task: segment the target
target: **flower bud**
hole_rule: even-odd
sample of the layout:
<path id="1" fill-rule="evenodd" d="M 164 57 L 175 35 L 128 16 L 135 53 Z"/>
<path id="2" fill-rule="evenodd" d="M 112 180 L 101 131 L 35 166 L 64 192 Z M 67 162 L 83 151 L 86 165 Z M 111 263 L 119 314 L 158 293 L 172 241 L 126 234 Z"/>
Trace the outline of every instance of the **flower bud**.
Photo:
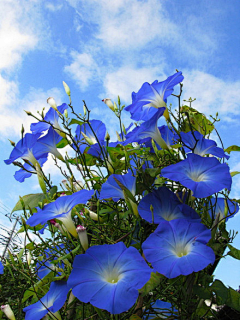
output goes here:
<path id="1" fill-rule="evenodd" d="M 85 251 L 88 249 L 88 240 L 86 228 L 84 226 L 78 225 L 76 229 L 77 232 L 79 237 L 80 242 L 82 246 Z"/>
<path id="2" fill-rule="evenodd" d="M 111 100 L 112 99 L 107 98 L 102 100 L 113 112 L 114 110 L 114 106 Z"/>
<path id="3" fill-rule="evenodd" d="M 57 105 L 54 99 L 55 98 L 49 97 L 47 100 L 47 102 L 52 108 L 58 112 Z"/>
<path id="4" fill-rule="evenodd" d="M 29 111 L 24 110 L 28 116 L 31 116 L 33 114 Z"/>
<path id="5" fill-rule="evenodd" d="M 8 139 L 13 147 L 15 147 L 16 143 L 15 145 L 15 142 L 11 141 L 13 140 Z"/>
<path id="6" fill-rule="evenodd" d="M 29 266 L 31 263 L 32 256 L 30 251 L 28 251 L 27 254 L 27 262 Z"/>
<path id="7" fill-rule="evenodd" d="M 69 86 L 63 81 L 63 85 L 66 93 L 70 98 L 71 92 Z"/>
<path id="8" fill-rule="evenodd" d="M 46 192 L 46 186 L 43 175 L 41 168 L 38 162 L 36 164 L 36 170 L 38 178 L 39 184 L 44 194 L 46 194 L 47 190 Z"/>
<path id="9" fill-rule="evenodd" d="M 105 137 L 106 138 L 104 139 L 109 141 L 110 140 L 110 136 L 108 132 L 107 132 Z"/>
<path id="10" fill-rule="evenodd" d="M 84 116 L 86 116 L 87 112 L 85 105 L 83 105 L 83 108 Z"/>
<path id="11" fill-rule="evenodd" d="M 4 305 L 3 306 L 2 304 L 1 309 L 4 313 L 8 319 L 12 320 L 16 320 L 14 314 L 12 310 L 8 304 Z"/>
<path id="12" fill-rule="evenodd" d="M 67 119 L 68 117 L 68 110 L 66 108 L 64 111 L 64 115 Z"/>

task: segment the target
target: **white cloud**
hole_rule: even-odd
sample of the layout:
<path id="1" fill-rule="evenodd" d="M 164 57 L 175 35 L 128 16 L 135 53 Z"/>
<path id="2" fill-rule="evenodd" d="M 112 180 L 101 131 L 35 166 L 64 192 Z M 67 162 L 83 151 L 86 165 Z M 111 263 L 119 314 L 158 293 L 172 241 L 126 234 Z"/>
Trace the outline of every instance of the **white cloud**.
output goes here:
<path id="1" fill-rule="evenodd" d="M 61 10 L 63 6 L 63 4 L 54 4 L 50 2 L 46 2 L 48 3 L 45 3 L 45 8 L 48 9 L 48 10 L 53 12 Z"/>
<path id="2" fill-rule="evenodd" d="M 196 98 L 196 100 L 193 104 L 193 107 L 204 113 L 214 115 L 218 112 L 219 113 L 219 117 L 224 116 L 223 120 L 225 121 L 225 115 L 226 117 L 226 121 L 231 122 L 235 120 L 233 116 L 240 113 L 239 105 L 240 87 L 240 81 L 230 82 L 232 81 L 225 81 L 210 74 L 202 72 L 197 70 L 194 70 L 190 72 L 183 72 L 185 78 L 183 82 L 184 85 L 183 90 L 184 95 L 183 96 L 184 99 L 188 99 L 189 97 Z"/>
<path id="3" fill-rule="evenodd" d="M 31 2 L 23 0 L 24 1 L 14 0 L 2 0 L 0 3 L 0 69 L 8 70 L 10 69 L 12 71 L 14 67 L 22 61 L 22 57 L 30 50 L 34 49 L 38 42 L 39 33 L 38 32 L 39 25 L 38 23 L 39 19 L 38 16 L 39 14 L 36 1 Z"/>
<path id="4" fill-rule="evenodd" d="M 159 67 L 147 68 L 142 68 L 138 69 L 131 66 L 123 66 L 116 71 L 107 73 L 104 79 L 105 96 L 101 98 L 110 98 L 115 99 L 119 95 L 122 100 L 131 103 L 131 95 L 132 91 L 137 92 L 140 88 L 144 82 L 148 82 L 152 83 L 155 80 L 160 77 L 165 79 L 165 75 L 159 73 Z"/>
<path id="5" fill-rule="evenodd" d="M 152 52 L 161 48 L 165 49 L 165 56 L 176 54 L 179 60 L 185 59 L 189 56 L 194 56 L 199 63 L 201 55 L 207 58 L 217 47 L 217 38 L 212 29 L 211 23 L 207 23 L 210 17 L 213 18 L 212 7 L 208 8 L 210 12 L 209 14 L 203 12 L 195 14 L 195 10 L 190 11 L 182 8 L 182 12 L 180 14 L 171 9 L 167 2 L 161 2 L 157 0 L 152 0 L 142 1 L 134 0 L 130 1 L 126 0 L 100 0 L 91 0 L 87 1 L 81 0 L 67 0 L 68 3 L 75 8 L 81 19 L 94 24 L 94 34 L 95 38 L 100 40 L 102 48 L 106 50 L 111 50 L 115 52 L 119 52 L 123 50 L 128 50 L 127 55 L 149 46 Z M 126 55 L 121 58 L 126 59 Z"/>
<path id="6" fill-rule="evenodd" d="M 65 66 L 64 70 L 80 87 L 83 90 L 87 87 L 90 79 L 97 79 L 98 77 L 99 70 L 96 62 L 90 53 L 77 53 L 76 51 L 72 51 L 71 54 L 72 60 L 73 60 L 71 64 L 67 66 Z"/>
<path id="7" fill-rule="evenodd" d="M 31 88 L 29 93 L 21 100 L 18 95 L 17 85 L 13 82 L 9 82 L 0 77 L 0 93 L 3 101 L 0 105 L 1 126 L 0 129 L 0 139 L 6 140 L 6 138 L 15 139 L 12 137 L 20 137 L 20 132 L 23 123 L 26 132 L 30 132 L 30 124 L 37 121 L 33 117 L 27 116 L 24 110 L 29 111 L 37 116 L 38 116 L 37 111 L 41 112 L 44 107 L 48 110 L 49 106 L 46 101 L 49 96 L 53 96 L 55 99 L 58 105 L 62 104 L 63 96 L 63 90 L 60 91 L 58 88 L 52 88 L 45 92 L 41 89 L 37 89 Z M 18 108 L 19 112 L 16 111 Z"/>

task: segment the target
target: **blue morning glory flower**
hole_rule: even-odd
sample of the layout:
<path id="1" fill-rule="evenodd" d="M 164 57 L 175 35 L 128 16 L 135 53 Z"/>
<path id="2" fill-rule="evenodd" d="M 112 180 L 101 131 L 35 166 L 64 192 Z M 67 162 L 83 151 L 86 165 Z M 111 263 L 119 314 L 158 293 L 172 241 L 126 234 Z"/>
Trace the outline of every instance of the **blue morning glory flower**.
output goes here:
<path id="1" fill-rule="evenodd" d="M 46 114 L 44 118 L 44 120 L 51 123 L 54 127 L 59 129 L 62 130 L 58 122 L 59 118 L 59 116 L 57 112 L 52 108 L 50 108 Z M 43 122 L 38 122 L 36 123 L 32 123 L 30 127 L 31 131 L 35 134 L 37 133 L 41 133 L 49 129 L 51 125 L 49 123 Z M 57 107 L 58 111 L 61 113 L 63 113 L 66 108 L 67 110 L 68 106 L 66 103 L 61 104 L 63 105 Z M 59 134 L 62 135 L 61 131 L 58 131 Z"/>
<path id="2" fill-rule="evenodd" d="M 143 139 L 150 138 L 152 138 L 160 147 L 164 149 L 168 149 L 166 143 L 163 139 L 157 125 L 158 120 L 163 114 L 165 110 L 165 108 L 159 108 L 152 118 L 147 121 L 146 121 L 139 126 L 135 128 L 134 129 L 133 131 L 129 132 L 126 136 L 126 140 L 121 144 L 126 145 L 133 142 L 137 142 L 141 143 Z"/>
<path id="3" fill-rule="evenodd" d="M 151 223 L 158 224 L 165 220 L 170 221 L 176 219 L 186 219 L 195 221 L 200 219 L 197 213 L 190 207 L 185 204 L 182 204 L 178 199 L 176 195 L 166 187 L 161 187 L 156 190 L 154 190 L 150 193 L 145 196 L 140 202 L 138 206 L 138 211 L 141 217 L 147 221 Z M 150 208 L 151 205 L 153 208 L 153 214 Z"/>
<path id="4" fill-rule="evenodd" d="M 132 104 L 126 107 L 125 110 L 131 112 L 131 118 L 138 121 L 142 120 L 146 121 L 153 117 L 156 113 L 158 108 L 166 107 L 167 97 L 174 91 L 173 87 L 182 81 L 185 78 L 182 76 L 182 72 L 178 72 L 173 75 L 167 78 L 165 81 L 161 82 L 155 81 L 151 84 L 147 83 L 147 82 L 143 84 L 141 88 L 137 93 L 133 92 L 132 95 Z"/>
<path id="5" fill-rule="evenodd" d="M 60 268 L 64 268 L 64 264 L 62 262 L 57 265 L 52 264 L 51 262 L 52 260 L 56 260 L 59 256 L 60 255 L 59 252 L 63 251 L 63 253 L 64 255 L 68 253 L 68 250 L 65 249 L 63 244 L 60 244 L 60 245 L 47 249 L 44 251 L 45 259 L 41 261 L 36 263 L 36 268 L 38 277 L 41 279 L 42 279 L 48 274 L 52 271 L 55 271 L 57 267 Z M 60 271 L 56 274 L 60 275 Z"/>
<path id="6" fill-rule="evenodd" d="M 198 155 L 194 154 L 188 154 L 186 159 L 182 161 L 164 168 L 163 168 L 161 172 L 162 176 L 171 180 L 180 182 L 184 186 L 188 188 L 193 191 L 193 196 L 200 198 L 204 198 L 209 196 L 220 191 L 226 187 L 229 191 L 231 188 L 232 179 L 230 174 L 228 164 L 221 164 L 216 158 L 212 157 L 202 157 Z"/>
<path id="7" fill-rule="evenodd" d="M 36 155 L 39 159 L 40 157 L 42 158 L 44 154 L 50 153 L 54 155 L 57 158 L 63 161 L 64 161 L 64 158 L 63 157 L 57 149 L 56 146 L 61 140 L 63 138 L 51 127 L 50 127 L 46 135 L 45 135 L 36 141 L 38 142 L 35 145 L 33 151 L 35 156 Z"/>
<path id="8" fill-rule="evenodd" d="M 44 224 L 48 221 L 56 218 L 61 221 L 69 232 L 75 237 L 77 236 L 76 228 L 72 220 L 71 215 L 71 210 L 78 204 L 84 204 L 91 198 L 94 193 L 94 190 L 87 190 L 83 189 L 71 195 L 57 198 L 55 201 L 48 204 L 44 206 L 42 210 L 39 210 L 35 213 L 27 220 L 27 224 L 31 226 L 35 226 L 39 224 Z"/>
<path id="9" fill-rule="evenodd" d="M 19 158 L 30 161 L 33 165 L 35 165 L 37 161 L 37 157 L 36 156 L 34 151 L 33 150 L 37 142 L 37 141 L 41 134 L 36 134 L 26 133 L 24 137 L 18 142 L 12 151 L 10 155 L 9 159 L 3 161 L 8 165 Z M 38 157 L 39 158 L 44 156 L 42 155 Z"/>
<path id="10" fill-rule="evenodd" d="M 32 174 L 33 173 L 37 171 L 31 166 L 27 163 L 25 163 L 24 166 L 28 171 L 26 171 L 23 169 L 21 169 L 15 172 L 14 177 L 16 180 L 22 183 L 25 179 L 30 177 Z M 40 164 L 41 168 L 42 166 L 47 160 L 47 155 L 46 153 L 44 158 L 42 158 L 38 159 L 38 163 Z M 27 172 L 30 171 L 32 172 Z"/>
<path id="11" fill-rule="evenodd" d="M 98 139 L 101 144 L 105 142 L 104 141 L 106 133 L 106 127 L 104 123 L 102 121 L 98 120 L 90 120 L 90 125 L 85 123 L 81 124 L 83 125 L 78 125 L 76 129 L 76 138 L 78 145 L 79 143 L 80 151 L 83 152 L 87 146 L 97 144 L 98 142 L 93 132 L 94 131 Z M 76 149 L 74 145 L 72 146 Z"/>
<path id="12" fill-rule="evenodd" d="M 168 126 L 164 125 L 160 127 L 158 127 L 158 128 L 162 138 L 166 144 L 169 149 L 172 148 L 170 147 L 176 143 L 176 136 Z M 150 147 L 150 151 L 153 152 L 154 152 L 152 145 L 151 138 L 149 138 L 138 142 L 138 143 L 144 143 L 146 147 Z M 160 147 L 158 143 L 156 146 L 160 151 L 162 149 L 161 146 Z"/>
<path id="13" fill-rule="evenodd" d="M 215 156 L 219 158 L 223 158 L 224 157 L 229 160 L 229 156 L 225 154 L 223 149 L 218 147 L 215 141 L 209 139 L 205 139 L 202 134 L 197 131 L 191 132 L 192 131 L 185 133 L 186 132 L 181 132 L 181 138 L 184 144 L 188 147 L 194 150 L 192 150 L 192 152 L 201 156 L 203 156 L 207 154 L 210 154 Z M 188 151 L 190 151 L 188 148 L 185 149 Z"/>
<path id="14" fill-rule="evenodd" d="M 0 260 L 0 274 L 3 274 L 4 272 L 4 267 L 2 263 L 1 262 Z"/>
<path id="15" fill-rule="evenodd" d="M 211 217 L 214 218 L 219 214 L 219 220 L 224 219 L 222 218 L 227 217 L 226 220 L 226 221 L 229 219 L 228 216 L 233 217 L 239 210 L 239 206 L 237 202 L 231 201 L 231 200 L 219 197 L 220 198 L 213 198 L 209 200 L 209 205 L 210 209 L 208 211 Z"/>
<path id="16" fill-rule="evenodd" d="M 143 319 L 147 319 L 148 320 L 153 319 L 157 319 L 159 313 L 159 318 L 163 319 L 172 316 L 174 312 L 175 314 L 177 311 L 177 309 L 173 307 L 173 306 L 171 303 L 162 301 L 158 299 L 156 302 L 151 305 L 151 308 L 154 309 L 155 314 L 150 314 L 146 317 L 145 315 Z M 172 317 L 171 319 L 173 319 Z"/>
<path id="17" fill-rule="evenodd" d="M 134 305 L 138 297 L 138 289 L 142 288 L 145 283 L 150 279 L 151 270 L 138 251 L 133 247 L 127 248 L 123 242 L 121 242 L 111 245 L 106 245 L 93 246 L 87 249 L 86 253 L 76 256 L 73 265 L 73 269 L 68 280 L 68 284 L 72 289 L 73 294 L 81 301 L 85 303 L 89 302 L 94 306 L 98 308 L 107 310 L 112 314 L 118 314 L 126 311 Z"/>
<path id="18" fill-rule="evenodd" d="M 211 238 L 211 231 L 207 227 L 200 223 L 194 222 L 193 223 L 184 219 L 176 219 L 178 220 L 166 221 L 161 222 L 155 231 L 147 239 L 142 246 L 144 254 L 148 262 L 152 264 L 154 270 L 164 275 L 168 278 L 174 278 L 180 275 L 187 275 L 193 272 L 197 272 L 203 269 L 215 261 L 215 255 L 212 249 L 206 245 Z"/>
<path id="19" fill-rule="evenodd" d="M 130 170 L 127 174 L 123 175 L 114 174 L 110 175 L 106 182 L 102 185 L 102 189 L 101 190 L 99 199 L 107 199 L 112 198 L 116 203 L 120 198 L 124 200 L 124 193 L 120 186 L 118 184 L 115 179 L 116 179 L 125 187 L 131 192 L 133 196 L 135 196 L 136 190 L 136 177 L 132 176 L 132 174 Z"/>
<path id="20" fill-rule="evenodd" d="M 49 311 L 53 313 L 54 313 L 61 309 L 65 302 L 69 291 L 69 287 L 68 287 L 66 282 L 64 281 L 55 281 L 57 282 L 52 282 L 50 286 L 50 289 L 45 296 L 40 299 L 42 301 L 39 301 L 23 309 L 23 310 L 26 314 L 25 316 L 25 320 L 41 320 Z M 46 308 L 47 306 L 48 310 Z"/>

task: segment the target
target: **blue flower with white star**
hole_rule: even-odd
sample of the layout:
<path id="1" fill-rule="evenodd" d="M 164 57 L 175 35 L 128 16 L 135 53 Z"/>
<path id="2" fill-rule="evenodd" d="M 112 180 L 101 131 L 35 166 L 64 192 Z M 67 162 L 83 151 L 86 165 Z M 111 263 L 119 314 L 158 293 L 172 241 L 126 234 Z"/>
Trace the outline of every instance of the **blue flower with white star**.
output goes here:
<path id="1" fill-rule="evenodd" d="M 164 149 L 168 149 L 168 147 L 166 143 L 162 137 L 157 125 L 158 120 L 163 114 L 165 110 L 165 108 L 159 108 L 152 118 L 147 121 L 144 122 L 139 126 L 135 128 L 130 132 L 126 135 L 126 141 L 123 142 L 122 145 L 126 145 L 133 142 L 143 143 L 145 138 L 150 138 L 154 140 L 160 147 Z"/>
<path id="2" fill-rule="evenodd" d="M 198 155 L 194 154 L 188 154 L 186 159 L 179 162 L 171 165 L 162 169 L 161 174 L 164 177 L 174 181 L 180 182 L 184 186 L 188 188 L 193 191 L 193 196 L 200 198 L 204 198 L 209 196 L 220 191 L 226 187 L 229 191 L 231 188 L 232 179 L 230 174 L 228 164 L 221 164 L 216 158 L 212 157 L 202 157 Z"/>
<path id="3" fill-rule="evenodd" d="M 142 120 L 146 121 L 153 117 L 156 113 L 158 109 L 166 106 L 167 97 L 172 94 L 174 86 L 180 83 L 184 78 L 182 75 L 182 72 L 178 72 L 173 75 L 167 78 L 165 81 L 161 82 L 155 81 L 151 84 L 147 83 L 147 82 L 143 84 L 141 88 L 137 93 L 133 92 L 132 95 L 132 104 L 126 107 L 125 110 L 131 112 L 131 118 L 138 121 Z"/>
<path id="4" fill-rule="evenodd" d="M 150 262 L 154 270 L 162 274 L 168 278 L 174 278 L 180 275 L 188 275 L 194 272 L 198 272 L 208 266 L 210 263 L 213 264 L 215 260 L 215 255 L 212 249 L 206 245 L 211 238 L 211 231 L 207 227 L 200 223 L 192 222 L 185 219 L 176 219 L 178 220 L 166 221 L 161 222 L 154 233 L 152 233 L 142 245 L 143 251 L 147 261 Z"/>
<path id="5" fill-rule="evenodd" d="M 214 219 L 219 215 L 219 220 L 220 220 L 226 217 L 226 221 L 230 218 L 234 216 L 239 210 L 239 206 L 238 203 L 229 199 L 218 197 L 217 199 L 215 198 L 211 198 L 209 201 L 209 209 L 208 211 L 211 217 Z"/>
<path id="6" fill-rule="evenodd" d="M 56 129 L 60 129 L 61 130 L 57 131 L 61 136 L 62 134 L 65 136 L 61 131 L 62 131 L 62 129 L 58 123 L 59 117 L 58 113 L 52 108 L 50 108 L 46 114 L 44 118 L 44 120 L 47 122 L 42 122 L 40 121 L 36 123 L 32 123 L 30 127 L 31 131 L 35 134 L 37 133 L 41 133 L 44 131 L 48 130 L 51 126 L 51 123 L 54 127 L 56 131 Z M 61 104 L 63 105 L 57 107 L 58 111 L 61 113 L 63 113 L 66 108 L 67 110 L 68 106 L 66 103 Z"/>
<path id="7" fill-rule="evenodd" d="M 151 270 L 138 251 L 133 247 L 127 248 L 123 242 L 121 242 L 111 245 L 106 245 L 93 246 L 87 249 L 86 253 L 76 256 L 73 263 L 73 269 L 68 280 L 68 284 L 72 289 L 73 294 L 81 301 L 85 303 L 89 302 L 95 307 L 109 311 L 112 314 L 119 314 L 126 311 L 132 307 L 138 298 L 138 289 L 142 288 L 150 278 Z"/>
<path id="8" fill-rule="evenodd" d="M 65 302 L 69 291 L 69 287 L 68 287 L 66 282 L 64 281 L 57 281 L 51 283 L 50 288 L 46 295 L 40 299 L 41 300 L 37 302 L 24 308 L 23 310 L 26 314 L 25 316 L 25 320 L 41 320 L 49 311 L 54 314 L 56 312 L 61 309 Z"/>
<path id="9" fill-rule="evenodd" d="M 191 131 L 186 133 L 184 132 L 180 132 L 182 142 L 187 146 L 185 148 L 187 152 L 191 151 L 195 154 L 202 156 L 209 154 L 213 155 L 219 158 L 223 158 L 224 157 L 229 160 L 229 156 L 225 154 L 223 149 L 218 147 L 215 141 L 209 139 L 205 139 L 203 135 L 197 131 L 191 132 Z"/>
<path id="10" fill-rule="evenodd" d="M 91 198 L 94 193 L 94 190 L 85 190 L 83 189 L 71 195 L 57 198 L 55 201 L 48 204 L 44 206 L 42 210 L 39 210 L 35 213 L 27 220 L 27 224 L 31 226 L 35 226 L 39 224 L 43 225 L 48 221 L 52 219 L 56 219 L 60 220 L 68 231 L 75 237 L 77 236 L 76 228 L 72 220 L 71 216 L 71 212 L 74 207 L 79 204 L 85 204 Z"/>
<path id="11" fill-rule="evenodd" d="M 161 187 L 156 190 L 154 190 L 150 193 L 145 196 L 140 202 L 138 206 L 138 211 L 141 217 L 147 221 L 151 223 L 159 224 L 163 221 L 170 221 L 176 219 L 186 219 L 194 221 L 199 221 L 200 217 L 198 215 L 195 210 L 185 204 L 182 204 L 178 199 L 176 195 L 166 187 Z M 152 206 L 152 211 L 150 210 Z"/>

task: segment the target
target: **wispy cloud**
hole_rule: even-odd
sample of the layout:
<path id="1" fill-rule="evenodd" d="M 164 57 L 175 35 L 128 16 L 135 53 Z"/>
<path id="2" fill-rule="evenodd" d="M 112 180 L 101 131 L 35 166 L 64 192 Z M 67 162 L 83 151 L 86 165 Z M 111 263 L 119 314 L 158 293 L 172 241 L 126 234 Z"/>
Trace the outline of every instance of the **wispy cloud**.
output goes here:
<path id="1" fill-rule="evenodd" d="M 99 69 L 97 64 L 91 54 L 87 53 L 79 53 L 75 51 L 71 52 L 72 63 L 69 65 L 65 66 L 64 71 L 80 86 L 81 90 L 82 90 L 86 89 L 88 85 L 90 80 L 98 79 Z"/>
<path id="2" fill-rule="evenodd" d="M 210 114 L 215 115 L 216 112 L 218 112 L 220 117 L 224 115 L 224 121 L 227 114 L 226 120 L 231 123 L 234 119 L 234 115 L 240 114 L 239 102 L 240 90 L 240 81 L 233 82 L 221 79 L 208 73 L 206 73 L 196 70 L 184 72 L 185 79 L 184 80 L 184 99 L 188 99 L 190 97 L 198 99 L 194 103 L 193 107 L 209 115 Z"/>

